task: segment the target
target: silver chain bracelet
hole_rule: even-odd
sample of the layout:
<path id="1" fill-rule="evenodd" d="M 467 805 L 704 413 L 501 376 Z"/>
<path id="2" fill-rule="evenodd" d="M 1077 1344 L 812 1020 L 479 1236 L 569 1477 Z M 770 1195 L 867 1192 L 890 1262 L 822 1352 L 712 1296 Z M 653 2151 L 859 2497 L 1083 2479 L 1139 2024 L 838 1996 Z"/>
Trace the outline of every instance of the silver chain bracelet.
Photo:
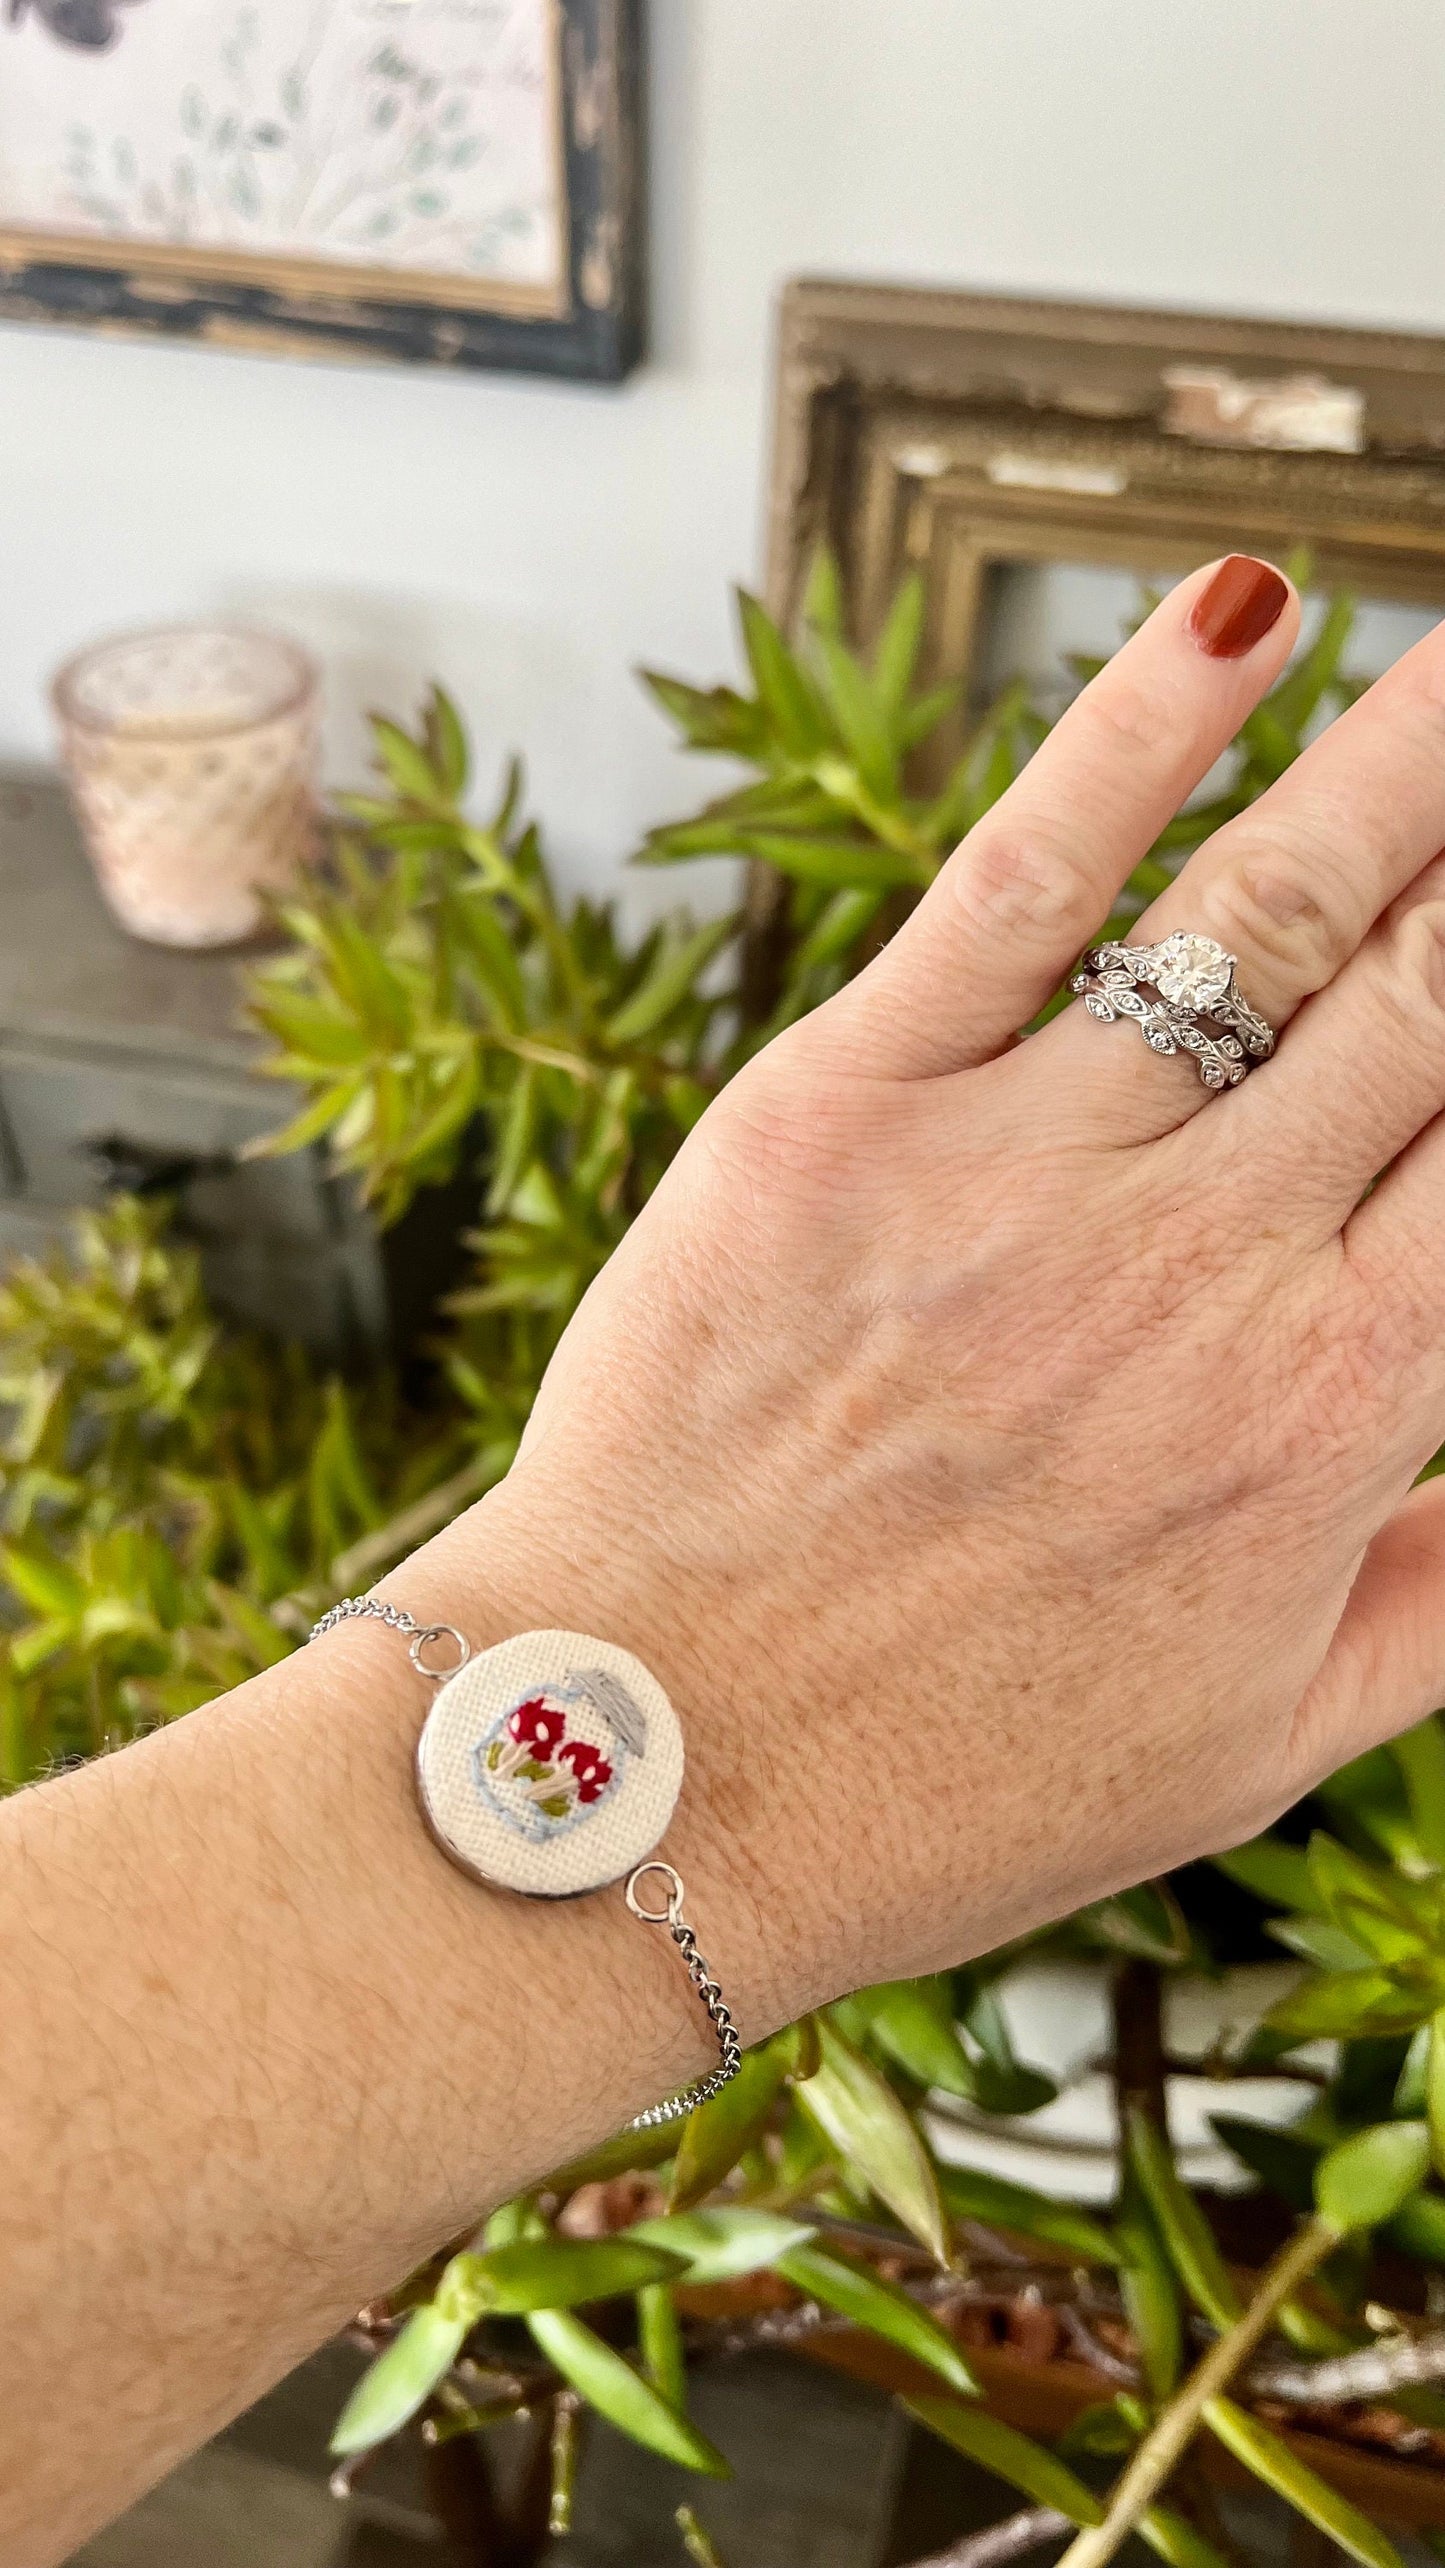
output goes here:
<path id="1" fill-rule="evenodd" d="M 314 1641 L 350 1618 L 375 1619 L 407 1639 L 411 1666 L 439 1689 L 417 1745 L 417 1782 L 423 1817 L 443 1854 L 473 1878 L 532 1897 L 568 1897 L 621 1880 L 628 1910 L 643 1923 L 667 1929 L 717 2039 L 719 2063 L 701 2079 L 637 2116 L 628 2127 L 641 2131 L 681 2119 L 712 2098 L 738 2073 L 743 2048 L 729 2009 L 683 1913 L 684 1884 L 675 1870 L 652 1854 L 671 1816 L 682 1777 L 682 1737 L 670 1703 L 651 1671 L 615 1645 L 564 1631 L 525 1633 L 475 1655 L 462 1632 L 447 1624 L 422 1625 L 402 1606 L 369 1595 L 341 1600 L 318 1619 L 308 1637 Z M 647 1905 L 638 1886 L 656 1875 L 663 1904 Z M 441 1645 L 445 1663 L 431 1663 Z"/>

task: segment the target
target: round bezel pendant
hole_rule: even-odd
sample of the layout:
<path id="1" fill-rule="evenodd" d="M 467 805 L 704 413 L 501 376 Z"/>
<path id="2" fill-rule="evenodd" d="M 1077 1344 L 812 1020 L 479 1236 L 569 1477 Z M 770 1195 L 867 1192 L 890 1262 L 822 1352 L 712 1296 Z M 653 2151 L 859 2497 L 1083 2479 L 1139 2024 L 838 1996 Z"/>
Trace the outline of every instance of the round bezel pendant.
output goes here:
<path id="1" fill-rule="evenodd" d="M 671 1818 L 683 1777 L 683 1743 L 676 1715 L 662 1686 L 631 1653 L 595 1637 L 556 1630 L 520 1634 L 480 1654 L 441 1685 L 419 1738 L 415 1769 L 422 1812 L 440 1848 L 462 1869 L 485 1883 L 535 1897 L 566 1897 L 600 1888 L 624 1877 L 658 1846 Z"/>

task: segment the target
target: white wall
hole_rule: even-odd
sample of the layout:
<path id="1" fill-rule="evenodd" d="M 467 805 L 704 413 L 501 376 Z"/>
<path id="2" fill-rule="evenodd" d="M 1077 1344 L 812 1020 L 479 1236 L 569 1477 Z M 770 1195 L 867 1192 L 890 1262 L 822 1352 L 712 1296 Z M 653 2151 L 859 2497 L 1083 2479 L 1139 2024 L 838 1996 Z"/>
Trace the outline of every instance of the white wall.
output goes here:
<path id="1" fill-rule="evenodd" d="M 599 874 L 625 854 L 646 821 L 681 808 L 705 780 L 682 767 L 628 672 L 641 659 L 711 679 L 730 659 L 726 584 L 758 568 L 771 300 L 782 277 L 807 270 L 1445 329 L 1445 20 L 1432 0 L 863 0 L 652 0 L 654 358 L 627 388 L 603 393 L 486 376 L 316 366 L 12 327 L 0 331 L 0 758 L 46 755 L 45 674 L 74 645 L 118 623 L 241 609 L 287 621 L 323 650 L 333 699 L 332 772 L 357 771 L 360 703 L 405 707 L 436 670 L 472 716 L 488 765 L 513 743 L 529 757 L 536 801 L 569 872 Z"/>

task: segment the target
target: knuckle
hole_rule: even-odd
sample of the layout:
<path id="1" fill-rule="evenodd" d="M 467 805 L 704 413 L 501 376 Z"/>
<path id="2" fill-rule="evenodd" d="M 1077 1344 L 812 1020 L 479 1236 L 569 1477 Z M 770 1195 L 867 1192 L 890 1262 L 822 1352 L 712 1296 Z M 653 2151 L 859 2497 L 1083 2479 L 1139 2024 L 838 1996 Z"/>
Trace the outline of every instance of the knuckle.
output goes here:
<path id="1" fill-rule="evenodd" d="M 1217 880 L 1210 906 L 1223 928 L 1223 940 L 1245 957 L 1265 959 L 1296 984 L 1304 977 L 1310 986 L 1323 986 L 1354 950 L 1369 921 L 1361 912 L 1359 892 L 1323 845 L 1292 835 L 1252 841 L 1248 853 Z"/>
<path id="2" fill-rule="evenodd" d="M 1083 947 L 1100 916 L 1099 895 L 1072 849 L 1052 840 L 1047 831 L 1023 832 L 982 824 L 964 841 L 950 869 L 952 895 L 971 928 L 1029 928 L 1061 946 Z"/>
<path id="3" fill-rule="evenodd" d="M 1398 1001 L 1407 1020 L 1433 1029 L 1445 1009 L 1445 899 L 1435 898 L 1411 905 L 1395 923 L 1392 934 L 1392 970 Z"/>
<path id="4" fill-rule="evenodd" d="M 1445 646 L 1445 637 L 1438 626 L 1421 647 L 1400 664 L 1397 701 L 1390 708 L 1393 723 L 1415 731 L 1419 746 L 1428 754 L 1438 754 L 1441 733 L 1445 730 Z"/>
<path id="5" fill-rule="evenodd" d="M 1118 666 L 1111 668 L 1088 701 L 1090 723 L 1099 737 L 1099 745 L 1107 754 L 1151 758 L 1170 743 L 1177 723 L 1161 700 L 1143 687 L 1126 681 Z"/>

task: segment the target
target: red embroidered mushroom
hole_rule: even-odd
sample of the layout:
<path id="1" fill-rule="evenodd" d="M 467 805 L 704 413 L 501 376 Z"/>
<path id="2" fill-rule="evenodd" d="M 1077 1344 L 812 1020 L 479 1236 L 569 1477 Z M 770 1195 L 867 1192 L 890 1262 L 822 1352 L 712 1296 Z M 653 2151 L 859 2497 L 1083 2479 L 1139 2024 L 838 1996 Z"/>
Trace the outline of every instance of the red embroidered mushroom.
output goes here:
<path id="1" fill-rule="evenodd" d="M 562 1737 L 565 1727 L 565 1717 L 540 1698 L 532 1698 L 517 1707 L 508 1718 L 507 1726 L 508 1734 L 516 1744 L 527 1748 L 540 1757 L 549 1757 Z"/>
<path id="2" fill-rule="evenodd" d="M 570 1764 L 578 1787 L 578 1800 L 584 1803 L 596 1802 L 610 1782 L 613 1770 L 610 1764 L 593 1745 L 578 1740 L 568 1740 L 561 1749 L 559 1761 Z"/>

